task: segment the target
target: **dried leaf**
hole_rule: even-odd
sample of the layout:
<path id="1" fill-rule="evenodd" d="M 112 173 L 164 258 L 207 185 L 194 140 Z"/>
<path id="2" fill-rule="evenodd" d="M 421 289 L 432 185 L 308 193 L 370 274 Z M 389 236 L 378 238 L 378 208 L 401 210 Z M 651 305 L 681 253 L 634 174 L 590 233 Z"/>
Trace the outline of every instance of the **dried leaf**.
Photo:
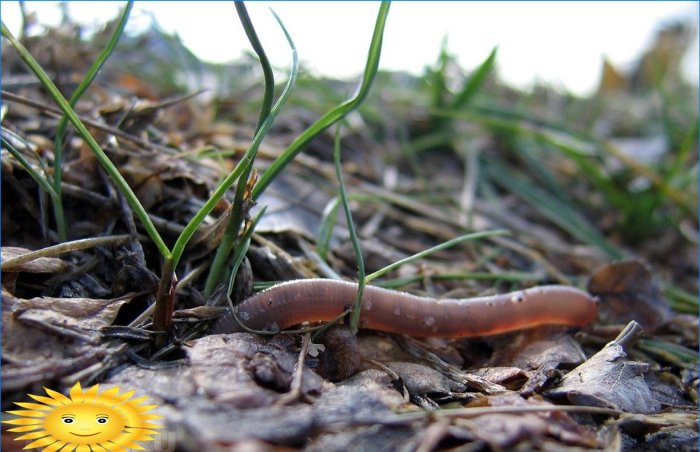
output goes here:
<path id="1" fill-rule="evenodd" d="M 457 422 L 457 424 L 469 430 L 471 434 L 495 448 L 510 448 L 521 442 L 532 448 L 530 441 L 536 441 L 548 437 L 558 439 L 557 449 L 561 449 L 565 444 L 586 447 L 595 447 L 597 443 L 595 434 L 576 422 L 565 413 L 556 411 L 532 413 L 527 412 L 527 407 L 554 406 L 547 402 L 536 397 L 525 399 L 516 394 L 510 393 L 501 395 L 485 396 L 468 406 L 510 407 L 519 406 L 523 407 L 523 412 L 515 414 L 488 414 Z"/>
<path id="2" fill-rule="evenodd" d="M 588 291 L 600 298 L 599 309 L 602 317 L 610 322 L 621 323 L 626 323 L 632 320 L 639 322 L 645 330 L 652 332 L 667 322 L 672 315 L 669 305 L 663 297 L 651 271 L 645 264 L 639 261 L 633 260 L 605 265 L 593 274 L 588 284 Z"/>
<path id="3" fill-rule="evenodd" d="M 249 408 L 269 405 L 279 398 L 280 394 L 288 389 L 297 359 L 297 355 L 272 345 L 263 344 L 258 338 L 246 333 L 225 335 L 214 335 L 205 337 L 193 342 L 187 351 L 197 384 L 206 391 L 213 400 L 224 401 L 228 404 L 244 408 Z M 322 379 L 309 369 L 304 369 L 301 389 L 303 394 L 318 394 L 322 385 Z M 272 391 L 266 388 L 277 389 Z"/>
<path id="4" fill-rule="evenodd" d="M 615 342 L 611 342 L 588 360 L 567 374 L 557 388 L 547 393 L 551 397 L 566 397 L 572 404 L 612 408 L 633 413 L 649 413 L 658 409 L 658 404 L 653 400 L 651 392 L 644 378 L 644 374 L 649 368 L 648 364 L 628 360 L 623 347 Z"/>
<path id="5" fill-rule="evenodd" d="M 80 328 L 95 331 L 112 324 L 122 305 L 130 301 L 134 294 L 130 294 L 123 297 L 109 300 L 86 298 L 64 298 L 42 297 L 25 300 L 19 300 L 15 307 L 17 318 L 22 318 L 35 311 L 41 314 L 51 313 L 66 320 L 70 319 Z"/>
<path id="6" fill-rule="evenodd" d="M 23 311 L 30 314 L 27 318 L 20 320 L 16 315 L 18 307 L 24 302 L 29 302 L 33 300 L 20 300 L 3 290 L 2 299 L 2 354 L 3 358 L 2 375 L 2 387 L 3 395 L 26 388 L 35 384 L 49 385 L 50 382 L 67 377 L 95 366 L 106 366 L 114 356 L 122 356 L 124 351 L 122 344 L 104 342 L 93 346 L 94 332 L 83 329 L 84 325 L 75 326 L 76 320 L 67 315 L 50 311 L 48 307 L 43 308 L 50 318 L 34 317 L 42 312 L 39 308 Z M 50 322 L 62 320 L 70 322 L 65 328 Z M 61 389 L 53 385 L 53 389 Z"/>

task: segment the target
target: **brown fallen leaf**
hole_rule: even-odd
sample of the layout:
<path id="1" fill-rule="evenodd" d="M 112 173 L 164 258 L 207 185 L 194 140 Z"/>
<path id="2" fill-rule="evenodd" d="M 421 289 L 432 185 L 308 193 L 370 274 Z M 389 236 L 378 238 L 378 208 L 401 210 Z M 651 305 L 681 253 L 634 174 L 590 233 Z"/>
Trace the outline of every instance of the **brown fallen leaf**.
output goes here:
<path id="1" fill-rule="evenodd" d="M 654 400 L 650 389 L 644 378 L 644 374 L 649 368 L 649 364 L 629 360 L 624 349 L 624 342 L 630 339 L 630 335 L 624 336 L 624 331 L 617 340 L 608 343 L 605 347 L 582 364 L 564 376 L 557 388 L 546 392 L 547 396 L 558 398 L 564 397 L 574 404 L 610 408 L 633 413 L 652 413 L 659 409 L 658 402 Z"/>
<path id="2" fill-rule="evenodd" d="M 485 396 L 467 406 L 472 407 L 480 406 L 499 407 L 523 407 L 523 413 L 505 414 L 488 414 L 468 419 L 455 419 L 455 424 L 467 430 L 477 438 L 490 445 L 492 450 L 513 447 L 521 443 L 526 447 L 533 447 L 530 441 L 534 438 L 553 438 L 557 440 L 555 444 L 556 448 L 560 449 L 566 445 L 570 445 L 589 448 L 597 446 L 597 440 L 594 433 L 575 421 L 566 413 L 554 410 L 550 412 L 527 412 L 528 407 L 551 406 L 555 408 L 551 403 L 536 397 L 525 399 L 514 393 Z M 549 450 L 556 450 L 550 446 Z"/>
<path id="3" fill-rule="evenodd" d="M 587 288 L 589 292 L 600 299 L 599 309 L 600 317 L 611 323 L 626 323 L 633 320 L 637 321 L 647 332 L 653 332 L 671 319 L 672 313 L 668 304 L 664 298 L 651 270 L 643 262 L 636 260 L 631 260 L 606 265 L 595 272 L 590 279 Z"/>
<path id="4" fill-rule="evenodd" d="M 124 297 L 114 300 L 44 298 L 20 299 L 3 290 L 2 299 L 2 348 L 3 364 L 2 368 L 3 396 L 12 396 L 13 392 L 37 384 L 49 385 L 54 381 L 64 379 L 92 368 L 95 372 L 115 364 L 112 360 L 116 355 L 123 356 L 124 348 L 121 343 L 101 340 L 100 329 L 112 323 L 119 309 L 131 297 Z M 75 381 L 66 381 L 67 385 Z"/>

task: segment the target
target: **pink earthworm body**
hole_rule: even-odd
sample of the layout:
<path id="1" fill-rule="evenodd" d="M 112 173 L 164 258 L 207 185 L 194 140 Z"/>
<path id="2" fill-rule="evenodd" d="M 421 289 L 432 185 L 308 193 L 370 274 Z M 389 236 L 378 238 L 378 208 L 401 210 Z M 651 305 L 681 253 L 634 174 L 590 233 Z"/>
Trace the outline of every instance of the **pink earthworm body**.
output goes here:
<path id="1" fill-rule="evenodd" d="M 360 321 L 360 328 L 421 337 L 442 337 L 451 338 L 490 335 L 548 324 L 582 326 L 594 320 L 597 312 L 596 299 L 587 293 L 572 287 L 560 285 L 548 285 L 497 295 L 460 299 L 449 298 L 435 299 L 372 286 L 365 286 Z M 358 284 L 349 282 L 324 279 L 307 279 L 290 281 L 273 286 L 247 299 L 236 307 L 238 318 L 246 327 L 257 330 L 276 331 L 307 322 L 331 321 L 352 306 L 356 296 Z M 240 331 L 240 326 L 227 321 L 230 330 Z"/>

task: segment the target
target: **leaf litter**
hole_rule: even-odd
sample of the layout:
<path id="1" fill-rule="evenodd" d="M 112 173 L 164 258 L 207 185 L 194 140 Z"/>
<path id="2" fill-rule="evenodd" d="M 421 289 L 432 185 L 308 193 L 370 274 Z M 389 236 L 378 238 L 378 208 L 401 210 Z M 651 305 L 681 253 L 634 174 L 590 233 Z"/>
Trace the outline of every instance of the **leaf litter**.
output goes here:
<path id="1" fill-rule="evenodd" d="M 583 137 L 590 129 L 624 149 L 653 147 L 654 163 L 670 159 L 667 149 L 674 136 L 658 139 L 659 119 L 636 78 L 633 89 L 602 77 L 599 96 L 579 100 L 540 86 L 531 94 L 519 93 L 488 77 L 469 112 L 472 121 L 453 123 L 459 135 L 439 129 L 444 138 L 422 146 L 439 120 L 429 109 L 423 78 L 380 72 L 374 94 L 344 128 L 343 160 L 368 272 L 463 233 L 464 229 L 510 228 L 513 236 L 446 250 L 392 272 L 383 284 L 435 295 L 478 295 L 548 282 L 583 284 L 600 299 L 601 313 L 595 324 L 577 331 L 554 327 L 459 341 L 419 340 L 361 330 L 350 356 L 361 359 L 357 373 L 337 379 L 318 375 L 322 355 L 308 354 L 298 368 L 301 340 L 295 335 L 212 334 L 208 327 L 225 309 L 203 295 L 200 271 L 219 242 L 233 196 L 223 198 L 196 234 L 181 261 L 172 336 L 164 350 L 154 353 L 149 347 L 154 334 L 149 314 L 161 264 L 156 250 L 82 140 L 70 134 L 65 144 L 63 192 L 71 239 L 123 236 L 121 242 L 104 242 L 38 257 L 3 270 L 2 409 L 43 386 L 63 391 L 77 381 L 132 388 L 159 406 L 172 446 L 182 450 L 276 449 L 336 450 L 561 449 L 571 448 L 631 450 L 641 448 L 693 450 L 697 442 L 697 306 L 683 294 L 697 294 L 697 215 L 676 200 L 658 201 L 648 187 L 659 183 L 618 155 L 603 158 L 611 183 L 591 172 L 583 183 L 573 162 L 597 148 Z M 261 89 L 254 61 L 245 59 L 222 69 L 200 62 L 174 39 L 153 27 L 139 36 L 125 37 L 77 110 L 134 190 L 167 242 L 172 242 L 245 150 L 253 135 Z M 332 134 L 313 140 L 257 203 L 272 206 L 257 229 L 235 285 L 234 301 L 241 301 L 257 282 L 316 276 L 353 278 L 355 261 L 341 214 L 331 235 L 325 263 L 313 252 L 326 207 L 338 192 L 332 161 Z M 3 41 L 3 137 L 9 137 L 39 172 L 53 162 L 53 132 L 60 116 L 8 45 Z M 2 261 L 7 261 L 57 243 L 46 193 L 2 146 Z M 105 30 L 88 40 L 76 39 L 80 27 L 69 22 L 25 43 L 65 91 L 70 93 L 109 34 Z M 349 87 L 345 82 L 300 78 L 298 93 L 259 150 L 261 169 Z M 551 201 L 580 207 L 574 218 L 595 226 L 600 235 L 574 234 L 538 204 L 539 186 L 550 189 Z M 653 203 L 645 234 L 633 228 L 636 212 L 608 202 L 634 189 L 641 203 Z M 208 71 L 221 77 L 217 90 L 204 94 L 177 75 Z M 628 322 L 640 322 L 646 334 L 644 339 L 615 340 Z M 505 110 L 530 112 L 536 117 L 502 122 Z M 636 106 L 637 116 L 610 106 L 611 97 Z M 567 151 L 574 161 L 554 152 L 538 129 Z M 614 263 L 607 253 L 614 247 L 632 259 Z M 469 76 L 455 65 L 456 84 Z M 297 396 L 287 397 L 298 379 Z M 669 135 L 688 126 L 680 121 Z M 577 126 L 556 131 L 557 123 Z M 697 201 L 697 184 L 689 195 Z"/>

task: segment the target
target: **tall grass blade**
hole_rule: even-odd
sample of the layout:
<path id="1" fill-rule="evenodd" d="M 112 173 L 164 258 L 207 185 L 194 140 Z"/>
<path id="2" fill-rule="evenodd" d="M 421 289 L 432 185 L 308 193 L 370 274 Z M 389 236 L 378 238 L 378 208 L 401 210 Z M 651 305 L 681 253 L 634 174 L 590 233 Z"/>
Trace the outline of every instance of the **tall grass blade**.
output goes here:
<path id="1" fill-rule="evenodd" d="M 53 199 L 54 209 L 54 215 L 56 220 L 58 236 L 60 241 L 65 241 L 67 238 L 67 230 L 63 210 L 61 187 L 62 177 L 62 156 L 63 140 L 68 123 L 68 117 L 64 114 L 58 125 L 54 142 L 54 167 L 53 184 L 56 195 Z M 91 66 L 83 79 L 71 96 L 68 101 L 71 107 L 75 107 L 79 99 L 89 87 L 109 57 L 119 41 L 122 35 L 130 14 L 133 4 L 133 0 L 129 0 L 123 11 L 115 30 L 110 39 L 107 45 L 98 56 Z"/>
<path id="2" fill-rule="evenodd" d="M 464 85 L 460 91 L 455 97 L 451 105 L 451 109 L 458 110 L 464 107 L 473 97 L 478 91 L 486 77 L 492 70 L 496 58 L 498 47 L 495 47 L 484 62 L 475 70 L 469 79 Z"/>
<path id="3" fill-rule="evenodd" d="M 264 91 L 262 105 L 256 129 L 258 131 L 265 119 L 269 114 L 271 109 L 273 100 L 275 83 L 273 70 L 249 16 L 244 2 L 240 1 L 234 3 L 239 17 L 252 48 L 258 56 L 263 73 L 264 83 Z"/>
<path id="4" fill-rule="evenodd" d="M 289 98 L 297 79 L 299 62 L 296 48 L 292 39 L 279 17 L 273 11 L 273 14 L 281 27 L 290 46 L 292 55 L 292 62 L 289 78 L 279 98 L 254 136 L 250 146 L 232 173 L 226 177 L 205 204 L 186 227 L 174 246 L 173 255 L 179 259 L 187 242 L 194 233 L 199 225 L 233 184 L 239 176 L 249 174 L 260 144 L 268 132 L 277 116 Z M 220 248 L 225 245 L 229 250 L 218 251 L 206 282 L 205 293 L 211 294 L 219 280 L 232 246 L 233 242 L 220 245 Z"/>
<path id="5" fill-rule="evenodd" d="M 344 211 L 348 228 L 349 234 L 356 260 L 358 271 L 358 288 L 356 298 L 350 320 L 350 327 L 353 332 L 358 330 L 362 298 L 366 282 L 365 277 L 365 267 L 361 248 L 352 217 L 342 172 L 340 153 L 340 126 L 337 124 L 334 140 L 334 149 L 333 154 L 335 170 L 339 185 L 339 193 L 340 201 Z"/>
<path id="6" fill-rule="evenodd" d="M 623 253 L 611 244 L 607 240 L 587 219 L 580 215 L 576 209 L 560 200 L 531 183 L 519 177 L 496 161 L 488 161 L 483 163 L 484 173 L 495 182 L 521 199 L 572 236 L 587 244 L 595 246 L 614 259 L 619 259 L 623 257 Z"/>
<path id="7" fill-rule="evenodd" d="M 313 139 L 356 108 L 363 101 L 370 89 L 378 68 L 382 45 L 384 30 L 389 9 L 390 2 L 381 2 L 372 39 L 370 45 L 368 57 L 362 81 L 356 94 L 351 98 L 329 111 L 297 137 L 287 148 L 270 166 L 261 177 L 253 190 L 252 199 L 256 201 L 269 185 L 295 156 Z"/>
<path id="8" fill-rule="evenodd" d="M 253 220 L 252 224 L 248 227 L 241 237 L 239 246 L 235 250 L 231 259 L 232 263 L 231 270 L 229 273 L 229 281 L 227 293 L 229 302 L 230 302 L 230 296 L 232 292 L 238 270 L 250 246 L 252 235 L 260 221 L 264 215 L 267 208 L 265 205 L 258 213 Z"/>
<path id="9" fill-rule="evenodd" d="M 326 206 L 323 211 L 321 218 L 316 246 L 316 252 L 324 261 L 327 257 L 328 252 L 330 248 L 330 242 L 335 223 L 336 223 L 338 209 L 340 204 L 340 197 L 334 197 Z"/>
<path id="10" fill-rule="evenodd" d="M 2 145 L 22 166 L 44 191 L 45 191 L 53 198 L 57 196 L 51 183 L 47 178 L 34 169 L 33 165 L 29 161 L 25 159 L 21 152 L 14 147 L 4 136 L 0 136 L 0 141 Z"/>
<path id="11" fill-rule="evenodd" d="M 369 275 L 365 278 L 367 283 L 379 277 L 404 265 L 434 253 L 456 245 L 465 241 L 473 240 L 504 235 L 510 234 L 507 230 L 494 230 L 490 231 L 485 231 L 463 235 L 440 244 L 436 246 L 420 252 L 408 257 L 395 262 Z"/>
<path id="12" fill-rule="evenodd" d="M 218 282 L 221 272 L 229 259 L 243 221 L 245 206 L 244 196 L 254 161 L 254 157 L 244 169 L 236 187 L 231 214 L 228 219 L 221 243 L 218 247 L 205 286 L 205 295 L 208 296 L 212 294 Z M 252 47 L 259 57 L 264 76 L 264 96 L 259 119 L 256 128 L 257 133 L 265 119 L 270 113 L 274 90 L 274 78 L 272 69 L 243 2 L 236 2 L 236 8 L 241 22 Z M 293 43 L 289 44 L 294 48 Z M 279 18 L 275 17 L 279 23 Z"/>

